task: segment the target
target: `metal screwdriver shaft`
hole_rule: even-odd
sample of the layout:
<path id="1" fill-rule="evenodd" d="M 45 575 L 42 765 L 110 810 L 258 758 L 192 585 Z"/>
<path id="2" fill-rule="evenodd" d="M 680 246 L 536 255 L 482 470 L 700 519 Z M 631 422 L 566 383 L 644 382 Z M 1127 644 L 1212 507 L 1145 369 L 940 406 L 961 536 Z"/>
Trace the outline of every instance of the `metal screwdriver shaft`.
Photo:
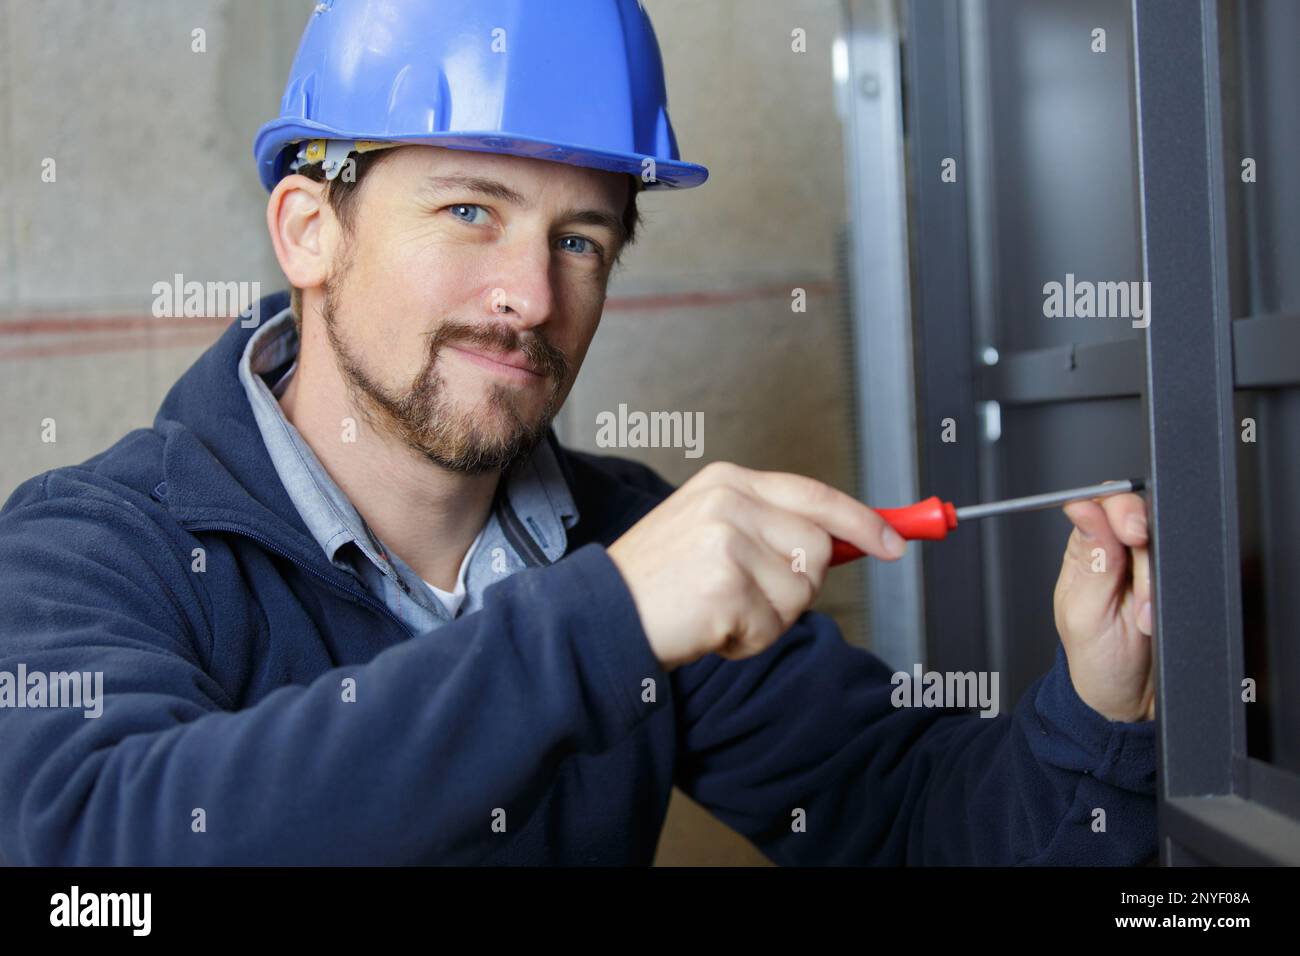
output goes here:
<path id="1" fill-rule="evenodd" d="M 1141 479 L 1123 480 L 1059 491 L 955 508 L 958 521 L 975 519 L 1016 512 L 1038 510 L 1073 501 L 1143 490 L 1145 482 Z"/>

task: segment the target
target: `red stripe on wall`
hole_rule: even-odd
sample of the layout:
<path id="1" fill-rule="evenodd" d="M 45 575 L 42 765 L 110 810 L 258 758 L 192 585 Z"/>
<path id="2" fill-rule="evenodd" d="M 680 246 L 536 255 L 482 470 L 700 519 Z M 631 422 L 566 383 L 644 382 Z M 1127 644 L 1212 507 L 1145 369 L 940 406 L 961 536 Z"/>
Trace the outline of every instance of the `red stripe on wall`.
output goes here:
<path id="1" fill-rule="evenodd" d="M 0 349 L 0 360 L 16 360 L 45 359 L 72 356 L 179 347 L 205 346 L 211 344 L 217 337 L 218 332 L 210 329 L 198 329 L 182 332 L 170 332 L 159 335 L 134 335 L 118 338 L 106 337 L 90 341 L 45 343 Z"/>
<path id="2" fill-rule="evenodd" d="M 22 315 L 16 319 L 0 320 L 0 335 L 14 335 L 19 336 L 42 335 L 79 334 L 90 332 L 116 332 L 142 330 L 192 330 L 197 327 L 219 330 L 224 329 L 234 317 L 157 317 L 136 315 L 81 315 L 66 313 L 32 313 Z"/>

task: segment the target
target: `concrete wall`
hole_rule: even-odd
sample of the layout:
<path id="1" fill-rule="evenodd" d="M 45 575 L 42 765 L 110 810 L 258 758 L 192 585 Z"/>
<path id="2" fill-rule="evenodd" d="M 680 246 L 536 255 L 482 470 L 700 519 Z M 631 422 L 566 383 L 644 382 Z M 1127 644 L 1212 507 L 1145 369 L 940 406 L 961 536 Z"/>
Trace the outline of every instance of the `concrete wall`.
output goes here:
<path id="1" fill-rule="evenodd" d="M 260 282 L 264 293 L 283 286 L 263 225 L 264 200 L 250 154 L 254 130 L 274 113 L 310 0 L 189 0 L 165 4 L 141 0 L 0 0 L 0 404 L 0 496 L 43 469 L 92 456 L 132 427 L 148 426 L 166 389 L 220 331 L 219 320 L 151 318 L 152 285 L 177 273 L 202 281 Z M 710 166 L 712 179 L 697 191 L 644 196 L 645 229 L 611 288 L 609 308 L 558 427 L 566 444 L 596 451 L 596 415 L 607 409 L 704 413 L 704 457 L 687 460 L 679 449 L 626 449 L 678 484 L 711 459 L 806 473 L 851 490 L 853 461 L 845 335 L 834 284 L 834 241 L 845 213 L 840 131 L 833 104 L 830 47 L 840 19 L 835 0 L 645 0 L 663 48 L 673 118 L 684 157 Z M 677 793 L 659 852 L 660 863 L 761 863 L 753 848 Z M 864 640 L 857 574 L 838 570 L 820 602 L 853 641 Z M 794 287 L 809 291 L 805 314 L 789 308 Z M 806 30 L 807 53 L 791 52 L 791 30 Z M 42 421 L 57 424 L 57 442 L 41 441 Z M 55 182 L 41 181 L 46 158 L 55 160 Z M 205 31 L 206 52 L 192 51 L 196 29 Z"/>

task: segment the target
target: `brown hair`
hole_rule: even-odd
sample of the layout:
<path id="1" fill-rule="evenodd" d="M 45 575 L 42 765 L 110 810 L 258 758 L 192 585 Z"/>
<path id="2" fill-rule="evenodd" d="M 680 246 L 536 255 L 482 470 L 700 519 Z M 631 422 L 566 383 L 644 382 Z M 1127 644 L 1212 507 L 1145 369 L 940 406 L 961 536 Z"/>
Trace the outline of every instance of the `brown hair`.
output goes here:
<path id="1" fill-rule="evenodd" d="M 397 150 L 389 148 L 354 155 L 350 158 L 356 166 L 347 180 L 342 173 L 333 180 L 326 180 L 322 164 L 316 163 L 302 167 L 297 172 L 316 182 L 325 182 L 325 201 L 333 210 L 344 230 L 350 234 L 353 230 L 360 187 L 367 172 L 375 168 Z M 616 260 L 620 260 L 625 250 L 635 241 L 641 217 L 637 202 L 638 196 L 644 186 L 639 176 L 630 175 L 628 199 L 622 218 L 625 235 Z M 302 290 L 295 286 L 291 288 L 291 307 L 296 324 L 301 332 L 302 314 Z"/>

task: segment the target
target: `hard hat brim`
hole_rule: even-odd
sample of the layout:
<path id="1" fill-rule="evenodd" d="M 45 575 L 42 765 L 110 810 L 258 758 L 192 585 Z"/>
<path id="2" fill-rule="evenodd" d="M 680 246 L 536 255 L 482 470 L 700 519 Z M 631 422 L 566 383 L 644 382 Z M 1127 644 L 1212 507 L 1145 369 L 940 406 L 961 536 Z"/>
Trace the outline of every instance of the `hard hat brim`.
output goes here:
<path id="1" fill-rule="evenodd" d="M 467 131 L 376 136 L 373 132 L 354 132 L 335 129 L 300 119 L 282 119 L 264 125 L 255 139 L 254 154 L 262 183 L 269 193 L 288 171 L 287 166 L 290 156 L 286 149 L 292 143 L 312 139 L 362 140 L 436 146 L 452 149 L 512 155 L 633 175 L 642 178 L 646 159 L 652 159 L 654 180 L 644 182 L 645 189 L 662 188 L 684 189 L 702 185 L 710 174 L 706 167 L 694 163 L 637 154 L 602 151 L 578 145 L 545 141 L 500 131 L 473 132 Z"/>

